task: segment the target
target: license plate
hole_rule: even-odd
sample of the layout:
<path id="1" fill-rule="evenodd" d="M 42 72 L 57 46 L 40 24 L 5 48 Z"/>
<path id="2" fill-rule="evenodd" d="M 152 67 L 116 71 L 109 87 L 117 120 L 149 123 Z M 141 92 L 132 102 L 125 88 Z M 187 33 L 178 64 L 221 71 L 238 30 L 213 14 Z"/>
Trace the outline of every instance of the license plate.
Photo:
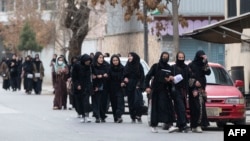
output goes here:
<path id="1" fill-rule="evenodd" d="M 222 111 L 221 108 L 206 108 L 207 114 L 207 116 L 219 116 L 219 115 L 221 112 Z"/>

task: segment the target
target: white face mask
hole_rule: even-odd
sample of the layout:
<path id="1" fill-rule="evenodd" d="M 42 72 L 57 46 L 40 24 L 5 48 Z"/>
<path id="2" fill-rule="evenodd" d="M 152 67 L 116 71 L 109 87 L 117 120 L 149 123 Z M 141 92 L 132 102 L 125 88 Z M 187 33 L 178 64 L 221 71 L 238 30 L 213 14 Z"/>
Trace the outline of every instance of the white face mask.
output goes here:
<path id="1" fill-rule="evenodd" d="M 62 65 L 63 63 L 63 61 L 58 61 L 58 65 Z"/>

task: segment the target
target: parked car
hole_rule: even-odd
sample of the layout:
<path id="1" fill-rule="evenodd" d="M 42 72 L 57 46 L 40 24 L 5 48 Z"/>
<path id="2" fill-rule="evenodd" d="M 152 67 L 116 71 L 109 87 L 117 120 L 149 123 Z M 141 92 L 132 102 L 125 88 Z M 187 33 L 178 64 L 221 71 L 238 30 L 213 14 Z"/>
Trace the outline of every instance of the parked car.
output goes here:
<path id="1" fill-rule="evenodd" d="M 241 125 L 246 124 L 246 105 L 245 101 L 244 96 L 238 88 L 243 86 L 244 82 L 241 80 L 235 80 L 235 82 L 232 81 L 231 77 L 228 72 L 227 72 L 223 66 L 217 63 L 213 63 L 209 62 L 208 64 L 209 64 L 211 70 L 211 74 L 207 76 L 206 75 L 207 83 L 206 91 L 207 93 L 207 101 L 206 105 L 207 115 L 210 122 L 216 122 L 216 123 L 218 127 L 222 127 L 226 124 L 228 123 L 232 123 L 236 125 Z M 187 109 L 187 114 L 189 118 L 189 109 Z M 187 65 L 190 62 L 186 62 Z M 169 63 L 172 64 L 174 63 Z"/>
<path id="2" fill-rule="evenodd" d="M 246 124 L 246 105 L 245 101 L 244 96 L 238 88 L 243 86 L 244 82 L 241 80 L 235 80 L 235 82 L 233 82 L 230 76 L 223 66 L 217 63 L 209 63 L 209 65 L 211 69 L 211 74 L 208 76 L 206 76 L 207 81 L 207 85 L 206 89 L 208 98 L 206 103 L 207 113 L 209 121 L 216 122 L 218 127 L 222 127 L 228 122 L 230 122 L 237 125 L 242 124 Z"/>
<path id="3" fill-rule="evenodd" d="M 140 58 L 140 62 L 142 65 L 144 70 L 144 74 L 145 76 L 148 72 L 150 68 L 149 67 L 145 60 L 141 59 Z M 148 102 L 147 93 L 145 92 L 143 92 L 143 98 L 144 106 L 147 107 L 148 107 Z M 120 57 L 120 59 L 121 63 L 125 66 L 128 60 L 128 57 Z M 126 108 L 128 106 L 128 102 L 127 97 L 123 97 L 125 98 L 125 104 Z M 109 64 L 110 62 L 111 57 L 110 59 L 110 57 L 106 57 L 104 58 Z"/>

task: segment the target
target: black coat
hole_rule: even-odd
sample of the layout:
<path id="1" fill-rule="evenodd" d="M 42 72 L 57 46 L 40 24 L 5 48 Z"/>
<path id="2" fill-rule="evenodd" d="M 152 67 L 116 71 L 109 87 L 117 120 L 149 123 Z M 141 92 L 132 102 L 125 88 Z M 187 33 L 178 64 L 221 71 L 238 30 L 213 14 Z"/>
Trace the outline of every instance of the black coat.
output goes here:
<path id="1" fill-rule="evenodd" d="M 71 78 L 72 77 L 73 88 L 74 94 L 91 94 L 92 92 L 92 88 L 93 90 L 92 85 L 91 75 L 92 73 L 91 66 L 82 65 L 80 62 L 77 63 L 72 66 Z M 81 86 L 81 90 L 79 90 L 76 88 L 80 85 Z"/>

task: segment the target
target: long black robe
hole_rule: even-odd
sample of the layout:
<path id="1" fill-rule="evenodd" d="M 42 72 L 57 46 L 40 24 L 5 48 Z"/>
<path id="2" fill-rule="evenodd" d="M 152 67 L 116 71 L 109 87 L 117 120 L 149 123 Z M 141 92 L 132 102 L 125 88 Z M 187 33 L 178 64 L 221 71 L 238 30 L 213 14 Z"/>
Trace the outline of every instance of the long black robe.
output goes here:
<path id="1" fill-rule="evenodd" d="M 205 102 L 206 104 L 206 97 L 203 95 L 205 94 L 201 92 L 200 91 L 198 96 L 193 96 L 193 91 L 197 91 L 196 90 L 205 92 L 206 86 L 206 79 L 205 75 L 210 75 L 211 71 L 206 60 L 204 63 L 202 59 L 200 56 L 206 54 L 202 51 L 198 51 L 194 59 L 189 65 L 189 67 L 191 71 L 189 94 L 189 98 L 190 114 L 190 124 L 191 128 L 197 128 L 195 127 L 200 126 L 206 127 L 210 124 L 209 123 L 207 118 Z M 199 81 L 201 85 L 201 87 L 196 87 L 195 84 L 196 81 Z"/>

